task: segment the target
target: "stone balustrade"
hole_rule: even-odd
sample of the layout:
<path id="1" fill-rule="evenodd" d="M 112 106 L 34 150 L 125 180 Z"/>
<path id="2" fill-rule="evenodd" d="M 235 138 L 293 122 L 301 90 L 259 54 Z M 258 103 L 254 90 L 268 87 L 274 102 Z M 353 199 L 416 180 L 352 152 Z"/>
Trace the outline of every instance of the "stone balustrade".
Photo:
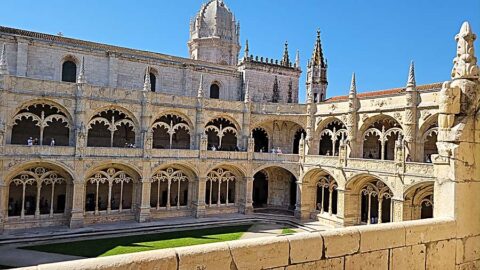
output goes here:
<path id="1" fill-rule="evenodd" d="M 36 146 L 18 145 L 5 145 L 3 148 L 3 155 L 6 156 L 73 156 L 75 153 L 75 148 L 71 146 L 42 146 L 34 145 Z"/>
<path id="2" fill-rule="evenodd" d="M 456 269 L 456 250 L 472 250 L 479 245 L 471 241 L 464 242 L 457 241 L 455 232 L 456 222 L 450 219 L 430 219 L 424 220 L 337 229 L 326 231 L 256 239 L 241 240 L 203 245 L 159 250 L 130 254 L 41 265 L 24 268 L 24 270 L 63 269 L 159 269 L 166 270 L 189 269 L 275 269 L 291 270 L 304 269 L 375 269 L 379 270 L 396 269 Z"/>

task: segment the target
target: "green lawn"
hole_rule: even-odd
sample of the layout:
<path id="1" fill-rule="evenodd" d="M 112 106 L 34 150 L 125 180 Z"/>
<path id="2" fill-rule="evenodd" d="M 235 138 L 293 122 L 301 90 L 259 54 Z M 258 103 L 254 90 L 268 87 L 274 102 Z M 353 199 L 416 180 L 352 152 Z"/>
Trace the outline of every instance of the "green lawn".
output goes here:
<path id="1" fill-rule="evenodd" d="M 80 256 L 89 258 L 115 255 L 167 248 L 186 246 L 234 240 L 238 239 L 249 229 L 250 225 L 244 225 L 240 226 L 235 226 L 183 231 L 153 234 L 119 237 L 102 239 L 78 241 L 74 242 L 50 244 L 24 247 L 22 248 L 26 249 L 54 253 Z"/>
<path id="2" fill-rule="evenodd" d="M 292 234 L 296 233 L 296 231 L 290 228 L 284 228 L 283 230 L 282 228 L 282 233 L 280 233 L 285 235 L 288 234 Z"/>

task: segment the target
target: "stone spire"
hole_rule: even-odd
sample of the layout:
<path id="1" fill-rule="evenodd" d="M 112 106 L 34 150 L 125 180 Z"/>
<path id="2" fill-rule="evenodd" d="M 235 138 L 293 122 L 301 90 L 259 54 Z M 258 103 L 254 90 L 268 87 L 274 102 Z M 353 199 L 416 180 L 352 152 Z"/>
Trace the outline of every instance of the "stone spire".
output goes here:
<path id="1" fill-rule="evenodd" d="M 356 80 L 355 73 L 353 73 L 352 76 L 350 88 L 349 95 L 349 99 L 353 99 L 356 98 L 357 91 L 356 86 Z"/>
<path id="2" fill-rule="evenodd" d="M 323 53 L 321 42 L 320 34 L 320 30 L 317 30 L 317 37 L 315 46 L 313 52 L 311 62 L 311 64 L 316 65 L 322 67 L 326 67 L 326 65 Z"/>
<path id="3" fill-rule="evenodd" d="M 2 48 L 0 59 L 0 75 L 8 75 L 8 64 L 6 56 L 6 45 L 7 44 L 3 43 Z"/>
<path id="4" fill-rule="evenodd" d="M 468 22 L 464 22 L 461 27 L 460 31 L 455 37 L 457 44 L 457 49 L 456 56 L 454 59 L 454 66 L 451 75 L 452 79 L 479 79 L 479 69 L 477 65 L 477 58 L 475 57 L 474 46 L 474 41 L 476 40 L 476 36 L 473 32 Z"/>
<path id="5" fill-rule="evenodd" d="M 203 88 L 203 84 L 204 80 L 203 78 L 203 74 L 201 74 L 200 79 L 199 87 L 197 93 L 197 98 L 202 98 L 204 97 Z"/>
<path id="6" fill-rule="evenodd" d="M 300 68 L 300 59 L 299 50 L 297 50 L 296 53 L 295 62 L 295 66 L 296 68 Z"/>
<path id="7" fill-rule="evenodd" d="M 244 59 L 248 59 L 249 55 L 249 46 L 248 39 L 247 39 L 245 44 L 244 55 Z"/>
<path id="8" fill-rule="evenodd" d="M 245 86 L 245 90 L 244 103 L 249 103 L 250 101 L 250 95 L 249 86 L 249 82 L 247 79 Z"/>
<path id="9" fill-rule="evenodd" d="M 80 66 L 80 70 L 79 74 L 77 78 L 77 83 L 81 84 L 85 84 L 86 83 L 85 72 L 85 61 L 83 56 L 82 59 Z"/>
<path id="10" fill-rule="evenodd" d="M 281 63 L 282 63 L 283 66 L 289 66 L 290 61 L 289 57 L 288 48 L 288 41 L 286 41 L 284 47 L 284 51 Z"/>
<path id="11" fill-rule="evenodd" d="M 150 74 L 150 69 L 148 66 L 145 70 L 145 74 L 144 81 L 143 91 L 151 91 L 151 87 Z"/>
<path id="12" fill-rule="evenodd" d="M 271 102 L 274 103 L 278 103 L 280 99 L 280 95 L 279 90 L 278 79 L 276 75 L 274 79 L 273 90 Z"/>
<path id="13" fill-rule="evenodd" d="M 406 89 L 407 91 L 412 90 L 416 87 L 415 74 L 414 67 L 414 63 L 415 62 L 411 61 L 408 78 Z"/>
<path id="14" fill-rule="evenodd" d="M 312 56 L 308 62 L 307 71 L 308 76 L 306 84 L 307 88 L 311 88 L 311 91 L 313 96 L 314 102 L 320 102 L 326 99 L 326 93 L 328 85 L 327 76 L 327 70 L 328 66 L 324 57 L 320 39 L 320 31 L 318 30 L 315 44 Z"/>

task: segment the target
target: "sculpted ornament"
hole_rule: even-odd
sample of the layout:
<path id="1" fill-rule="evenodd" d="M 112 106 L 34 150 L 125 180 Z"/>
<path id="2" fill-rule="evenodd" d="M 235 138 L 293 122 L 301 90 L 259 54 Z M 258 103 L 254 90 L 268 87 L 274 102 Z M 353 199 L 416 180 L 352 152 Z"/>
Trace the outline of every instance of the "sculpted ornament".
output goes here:
<path id="1" fill-rule="evenodd" d="M 439 109 L 439 116 L 438 120 L 440 129 L 448 129 L 453 126 L 455 114 L 458 114 L 460 111 L 460 96 L 461 90 L 457 87 L 451 87 L 451 82 L 448 81 L 444 83 L 440 92 Z"/>

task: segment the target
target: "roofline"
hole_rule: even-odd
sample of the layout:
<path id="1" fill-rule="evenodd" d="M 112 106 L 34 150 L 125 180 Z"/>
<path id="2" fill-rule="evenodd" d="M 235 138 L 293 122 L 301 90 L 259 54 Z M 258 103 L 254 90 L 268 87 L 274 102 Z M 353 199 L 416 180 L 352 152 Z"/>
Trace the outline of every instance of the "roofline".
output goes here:
<path id="1" fill-rule="evenodd" d="M 386 96 L 392 95 L 401 94 L 405 92 L 406 87 L 401 87 L 399 88 L 394 88 L 382 90 L 378 90 L 365 92 L 357 94 L 357 98 L 366 98 Z M 441 82 L 436 82 L 438 83 L 434 83 L 421 85 L 416 86 L 416 90 L 419 91 L 429 91 L 434 90 L 441 89 L 443 83 Z M 330 102 L 345 101 L 349 99 L 349 95 L 344 95 L 342 96 L 335 96 L 328 99 L 323 102 Z"/>
<path id="2" fill-rule="evenodd" d="M 145 57 L 156 58 L 160 60 L 166 60 L 188 64 L 209 66 L 217 68 L 222 68 L 233 71 L 236 70 L 237 66 L 220 65 L 204 61 L 170 55 L 154 52 L 106 44 L 83 40 L 55 35 L 8 27 L 4 26 L 0 26 L 0 33 L 3 33 L 15 36 L 20 36 L 26 38 L 30 38 L 62 44 L 85 47 L 86 48 L 91 48 L 108 52 L 131 54 Z"/>

